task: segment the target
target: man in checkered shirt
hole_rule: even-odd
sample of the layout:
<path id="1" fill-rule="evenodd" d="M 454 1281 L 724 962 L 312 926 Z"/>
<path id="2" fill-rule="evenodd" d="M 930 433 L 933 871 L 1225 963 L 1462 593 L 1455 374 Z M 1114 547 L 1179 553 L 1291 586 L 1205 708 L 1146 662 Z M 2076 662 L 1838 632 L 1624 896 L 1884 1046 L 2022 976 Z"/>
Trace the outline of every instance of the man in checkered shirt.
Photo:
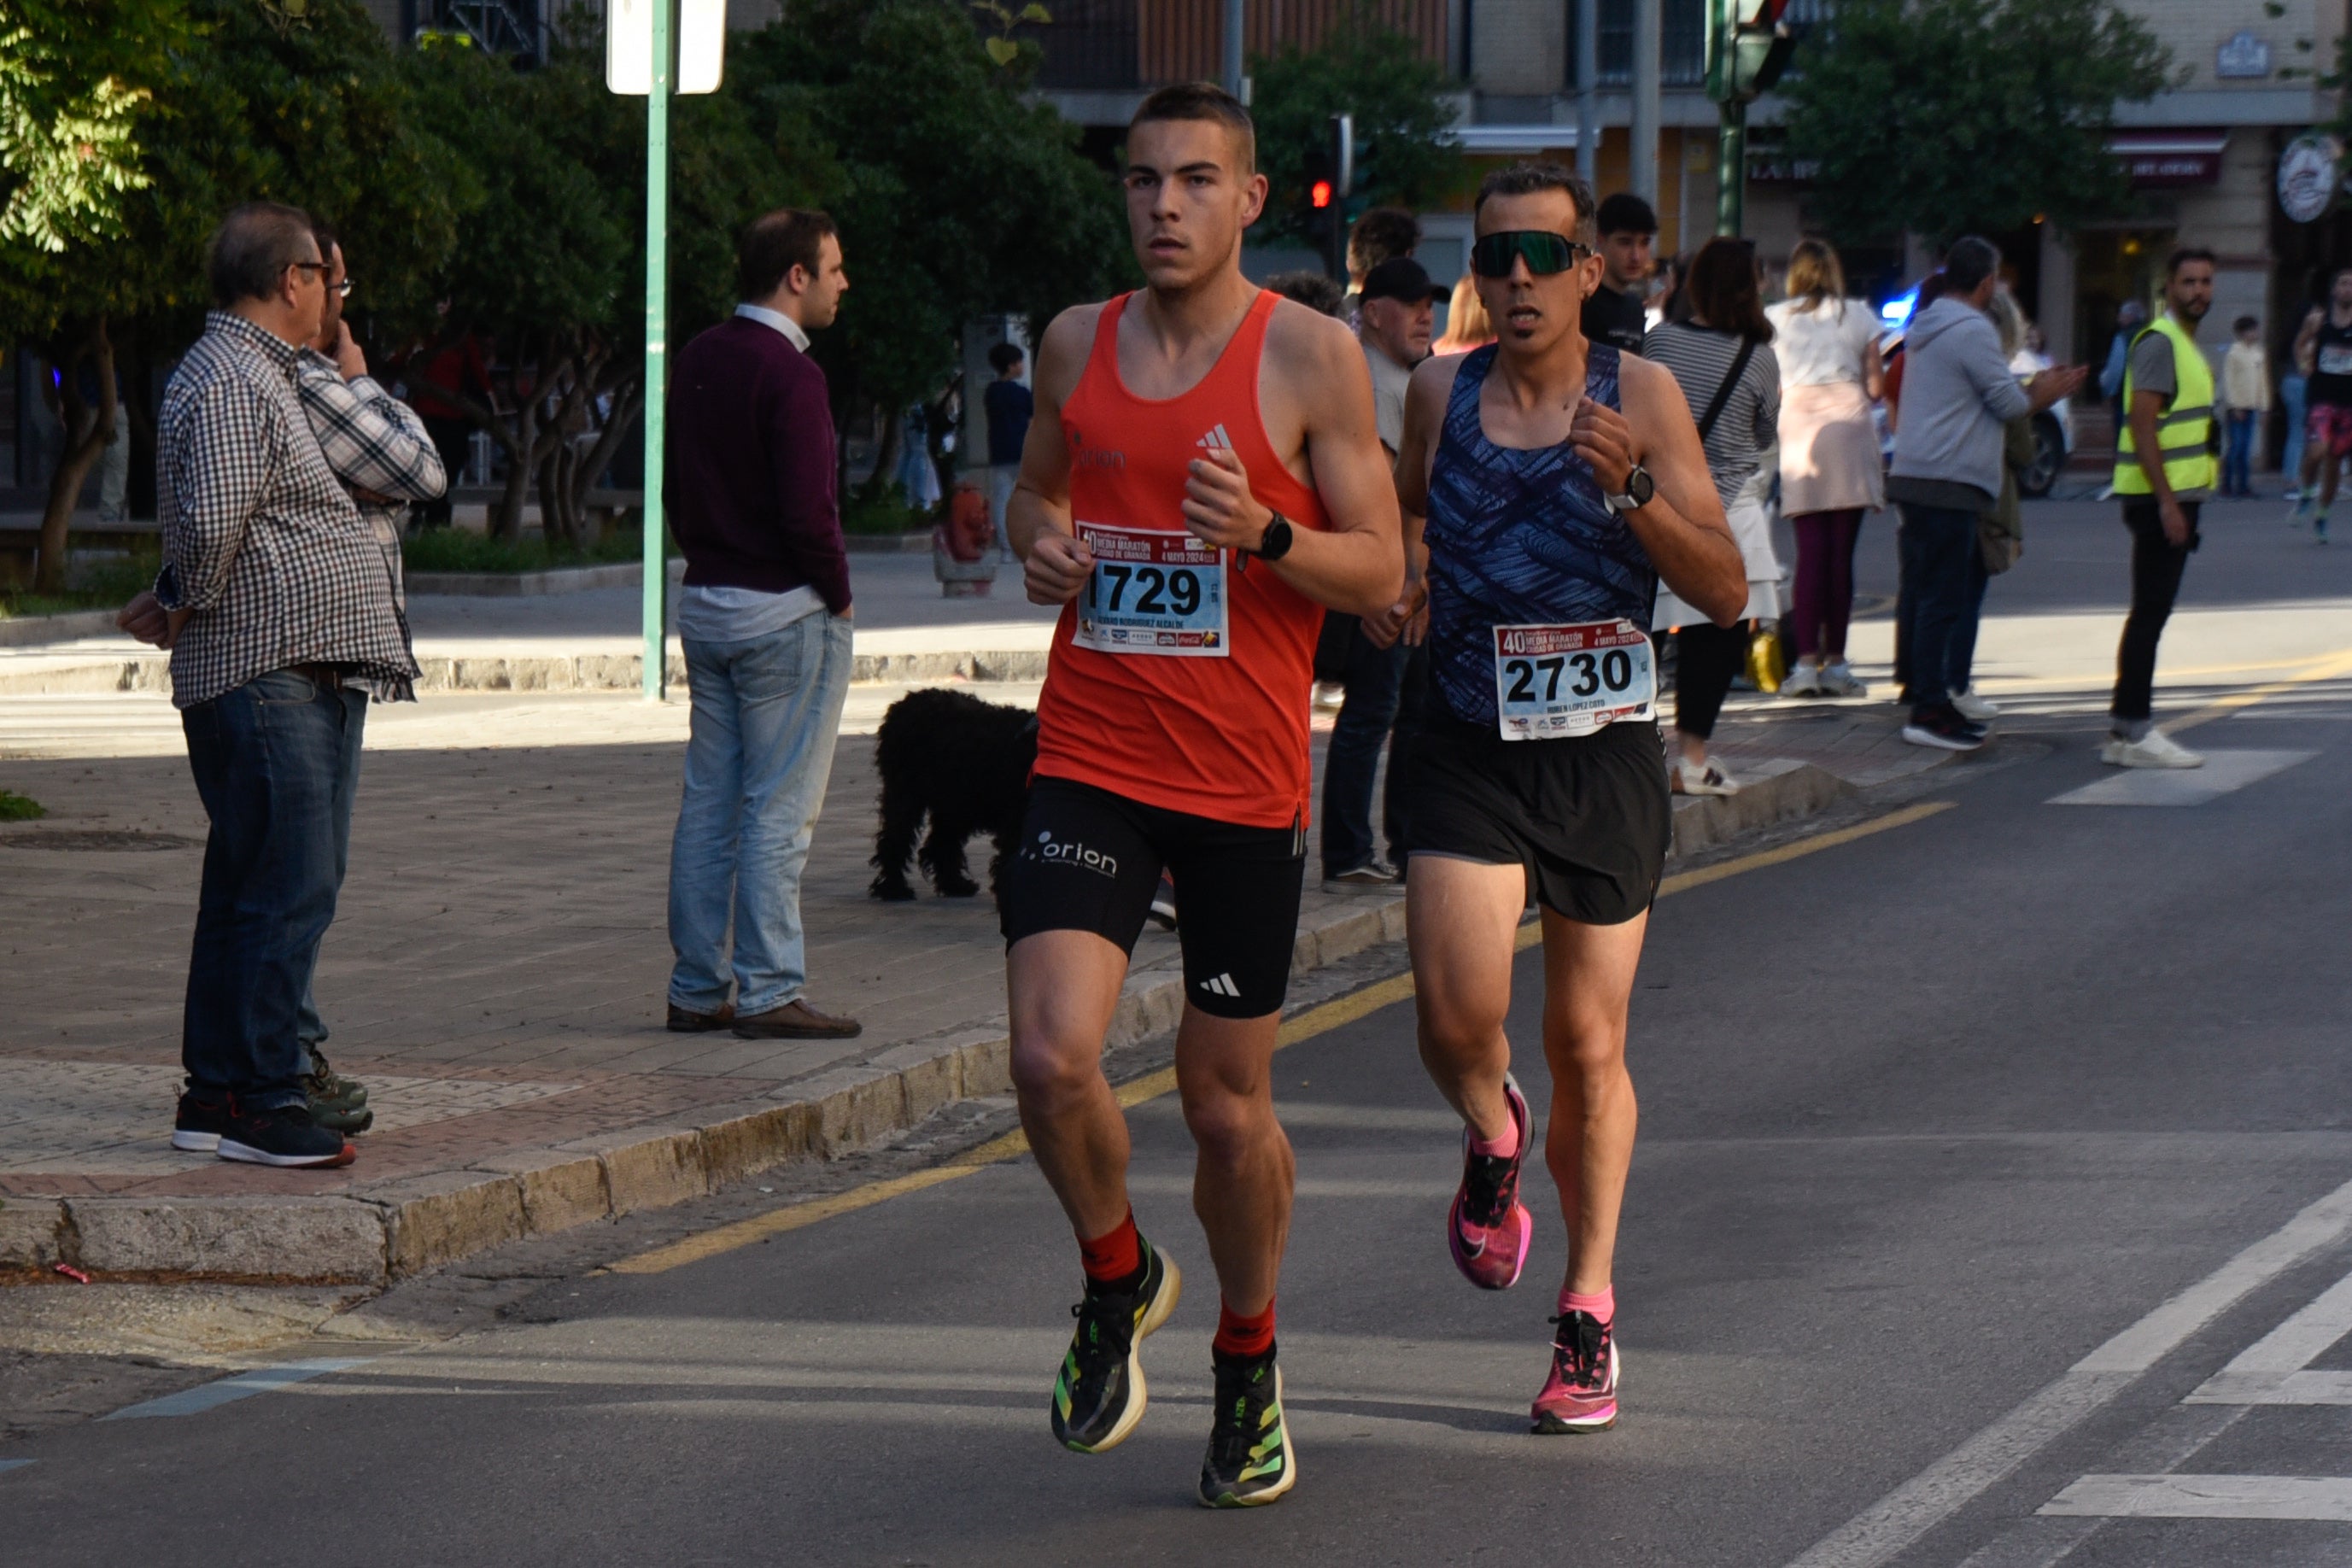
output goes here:
<path id="1" fill-rule="evenodd" d="M 173 1146 L 272 1166 L 342 1165 L 355 1156 L 342 1132 L 314 1117 L 304 1079 L 310 1068 L 301 1037 L 312 969 L 340 891 L 367 701 L 411 700 L 416 673 L 401 603 L 395 531 L 388 544 L 362 516 L 330 459 L 312 421 L 327 403 L 347 416 L 367 403 L 373 383 L 345 383 L 354 399 L 304 398 L 306 346 L 321 336 L 337 273 L 302 212 L 256 202 L 232 211 L 213 239 L 209 269 L 215 310 L 168 385 L 158 423 L 159 504 L 165 563 L 155 591 L 193 771 L 211 822 L 184 1021 L 184 1062 L 189 1076 L 173 1132 Z M 384 455 L 354 419 L 328 417 L 326 443 L 365 457 Z"/>

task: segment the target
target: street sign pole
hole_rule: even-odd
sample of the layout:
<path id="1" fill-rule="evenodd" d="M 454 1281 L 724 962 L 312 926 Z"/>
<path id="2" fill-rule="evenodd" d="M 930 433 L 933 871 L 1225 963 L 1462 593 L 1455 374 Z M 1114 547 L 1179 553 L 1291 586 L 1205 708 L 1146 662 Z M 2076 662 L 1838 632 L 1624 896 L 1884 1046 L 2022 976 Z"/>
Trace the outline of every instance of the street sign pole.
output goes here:
<path id="1" fill-rule="evenodd" d="M 666 684 L 666 535 L 663 503 L 666 384 L 667 144 L 669 107 L 675 72 L 672 19 L 676 0 L 652 0 L 652 77 L 647 100 L 644 409 L 643 549 L 643 694 L 647 700 L 663 700 Z"/>
<path id="2" fill-rule="evenodd" d="M 1747 103 L 1735 99 L 1719 105 L 1717 166 L 1718 191 L 1716 233 L 1719 236 L 1736 237 L 1741 236 L 1744 221 L 1744 199 L 1747 178 Z"/>

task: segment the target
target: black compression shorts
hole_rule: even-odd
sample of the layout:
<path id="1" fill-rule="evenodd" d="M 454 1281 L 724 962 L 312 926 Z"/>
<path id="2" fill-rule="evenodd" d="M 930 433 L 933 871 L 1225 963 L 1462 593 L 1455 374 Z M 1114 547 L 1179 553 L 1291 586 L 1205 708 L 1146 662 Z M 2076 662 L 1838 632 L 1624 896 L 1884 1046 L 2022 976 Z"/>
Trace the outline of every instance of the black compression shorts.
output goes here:
<path id="1" fill-rule="evenodd" d="M 1004 873 L 1002 926 L 1008 945 L 1044 931 L 1079 930 L 1096 933 L 1131 955 L 1164 867 L 1175 884 L 1187 1000 L 1202 1012 L 1222 1017 L 1255 1018 L 1281 1010 L 1296 941 L 1305 858 L 1304 824 L 1278 828 L 1244 826 L 1149 805 L 1099 787 L 1042 776 L 1034 783 L 1018 847 Z"/>
<path id="2" fill-rule="evenodd" d="M 1595 925 L 1621 924 L 1643 913 L 1653 902 L 1672 835 L 1672 805 L 1659 731 L 1652 721 L 1621 721 L 1578 738 L 1507 742 L 1494 729 L 1433 714 L 1410 745 L 1403 786 L 1412 854 L 1437 854 L 1480 863 L 1521 865 L 1538 902 L 1570 919 Z"/>

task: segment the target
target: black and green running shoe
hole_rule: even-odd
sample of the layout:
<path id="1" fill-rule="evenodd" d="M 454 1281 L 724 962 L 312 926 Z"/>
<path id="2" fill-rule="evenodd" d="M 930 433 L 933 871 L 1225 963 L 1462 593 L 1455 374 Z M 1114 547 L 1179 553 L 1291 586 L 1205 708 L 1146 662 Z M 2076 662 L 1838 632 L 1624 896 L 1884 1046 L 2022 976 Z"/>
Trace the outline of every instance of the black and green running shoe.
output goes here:
<path id="1" fill-rule="evenodd" d="M 363 1084 L 335 1073 L 315 1046 L 309 1047 L 314 1068 L 303 1076 L 302 1082 L 312 1121 L 318 1125 L 348 1134 L 366 1131 L 373 1126 L 373 1115 L 368 1105 L 368 1090 Z"/>
<path id="2" fill-rule="evenodd" d="M 1275 1502 L 1293 1487 L 1297 1468 L 1282 1409 L 1281 1375 L 1271 1347 L 1264 1355 L 1253 1358 L 1214 1356 L 1215 1396 L 1213 1426 L 1199 1486 L 1200 1502 L 1213 1508 L 1253 1507 Z"/>
<path id="3" fill-rule="evenodd" d="M 1129 1437 L 1147 1407 L 1148 1394 L 1138 1350 L 1140 1341 L 1166 1322 L 1181 1294 L 1181 1274 L 1173 1261 L 1145 1240 L 1142 1282 L 1131 1292 L 1098 1290 L 1090 1281 L 1083 1300 L 1071 1309 L 1078 1322 L 1054 1390 L 1051 1413 L 1054 1437 L 1074 1451 L 1091 1454 L 1107 1451 Z"/>

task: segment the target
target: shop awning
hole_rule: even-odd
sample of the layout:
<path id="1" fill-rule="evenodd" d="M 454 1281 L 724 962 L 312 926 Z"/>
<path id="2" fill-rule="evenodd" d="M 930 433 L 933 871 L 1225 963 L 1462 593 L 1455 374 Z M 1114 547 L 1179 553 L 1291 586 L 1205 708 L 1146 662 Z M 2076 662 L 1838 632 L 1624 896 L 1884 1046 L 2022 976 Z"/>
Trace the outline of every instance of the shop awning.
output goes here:
<path id="1" fill-rule="evenodd" d="M 2170 129 L 2112 132 L 2107 140 L 2108 150 L 2121 158 L 2135 187 L 2172 187 L 2213 184 L 2219 181 L 2228 133 L 2225 130 L 2189 130 Z"/>

